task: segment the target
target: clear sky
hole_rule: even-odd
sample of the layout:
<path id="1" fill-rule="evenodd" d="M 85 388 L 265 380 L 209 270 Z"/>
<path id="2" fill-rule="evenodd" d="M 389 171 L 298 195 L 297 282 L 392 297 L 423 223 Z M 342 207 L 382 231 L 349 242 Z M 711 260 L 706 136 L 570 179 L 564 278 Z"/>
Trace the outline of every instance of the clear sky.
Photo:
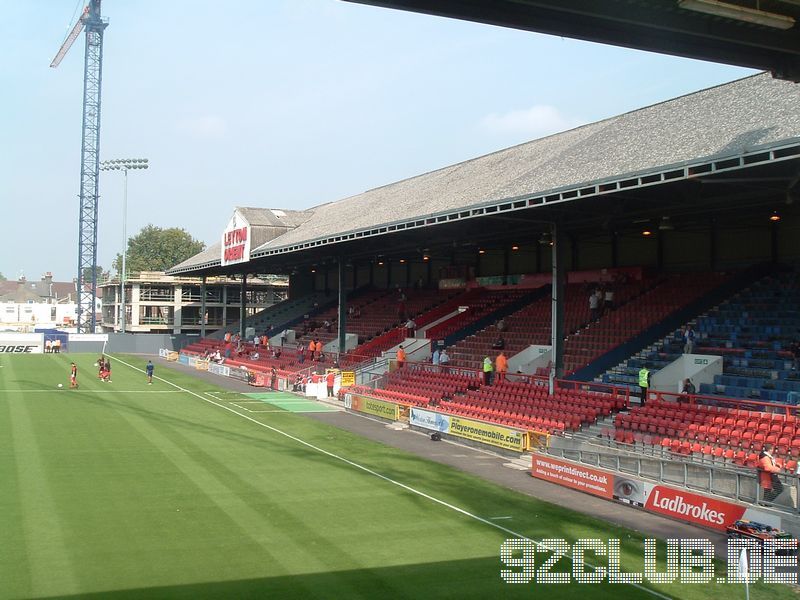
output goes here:
<path id="1" fill-rule="evenodd" d="M 111 21 L 105 35 L 102 110 L 101 159 L 148 157 L 151 169 L 129 174 L 128 233 L 132 236 L 148 223 L 164 227 L 180 226 L 208 244 L 217 240 L 236 205 L 296 209 L 310 207 L 542 136 L 745 76 L 753 71 L 512 30 L 330 0 L 104 0 L 103 13 Z M 83 35 L 56 70 L 48 66 L 75 19 L 81 0 L 0 0 L 0 202 L 2 221 L 0 272 L 11 279 L 23 272 L 30 279 L 52 270 L 57 280 L 70 280 L 76 272 L 83 54 Z M 107 269 L 122 246 L 122 174 L 112 172 L 101 174 L 98 263 Z"/>

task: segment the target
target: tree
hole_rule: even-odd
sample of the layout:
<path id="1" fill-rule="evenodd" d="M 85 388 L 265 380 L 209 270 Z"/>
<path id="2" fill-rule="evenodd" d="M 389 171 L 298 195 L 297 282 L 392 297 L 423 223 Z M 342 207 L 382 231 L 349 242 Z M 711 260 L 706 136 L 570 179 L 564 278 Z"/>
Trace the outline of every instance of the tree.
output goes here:
<path id="1" fill-rule="evenodd" d="M 6 281 L 6 277 L 1 274 L 3 273 L 0 273 L 0 281 Z"/>
<path id="2" fill-rule="evenodd" d="M 97 281 L 98 283 L 102 282 L 109 277 L 110 273 L 104 270 L 101 265 L 96 266 Z M 92 280 L 92 271 L 91 267 L 85 267 L 82 275 L 84 283 L 90 283 Z"/>
<path id="3" fill-rule="evenodd" d="M 181 228 L 173 228 L 163 229 L 148 223 L 136 236 L 128 239 L 126 263 L 126 269 L 127 273 L 142 271 L 164 271 L 205 249 L 205 244 L 192 238 L 190 234 Z M 122 271 L 122 258 L 119 253 L 114 262 L 114 267 L 118 273 Z"/>

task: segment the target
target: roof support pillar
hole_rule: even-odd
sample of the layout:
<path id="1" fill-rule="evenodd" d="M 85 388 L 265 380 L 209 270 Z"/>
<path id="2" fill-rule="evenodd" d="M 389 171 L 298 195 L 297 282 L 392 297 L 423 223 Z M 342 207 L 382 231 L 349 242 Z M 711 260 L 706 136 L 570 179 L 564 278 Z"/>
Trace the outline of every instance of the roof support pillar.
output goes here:
<path id="1" fill-rule="evenodd" d="M 717 225 L 716 220 L 712 218 L 710 224 L 709 257 L 710 269 L 714 272 L 717 268 Z"/>
<path id="2" fill-rule="evenodd" d="M 503 285 L 509 285 L 510 257 L 510 250 L 506 247 L 503 251 Z"/>
<path id="3" fill-rule="evenodd" d="M 201 281 L 201 297 L 200 320 L 200 333 L 202 339 L 206 336 L 206 326 L 207 322 L 206 313 L 206 286 L 207 278 L 204 274 Z"/>
<path id="4" fill-rule="evenodd" d="M 432 287 L 432 260 L 433 259 L 429 258 L 426 264 L 427 264 L 427 273 L 426 277 L 427 281 L 427 287 L 430 288 Z"/>
<path id="5" fill-rule="evenodd" d="M 578 240 L 575 235 L 570 235 L 569 238 L 570 242 L 571 258 L 571 265 L 572 270 L 579 270 L 580 266 L 580 262 Z"/>
<path id="6" fill-rule="evenodd" d="M 770 231 L 771 253 L 771 261 L 773 264 L 778 262 L 779 258 L 779 221 L 775 221 L 770 223 Z"/>
<path id="7" fill-rule="evenodd" d="M 542 269 L 542 244 L 536 244 L 535 261 L 535 273 L 541 273 Z"/>
<path id="8" fill-rule="evenodd" d="M 551 333 L 552 363 L 549 375 L 549 390 L 551 395 L 554 391 L 555 379 L 563 377 L 564 371 L 564 314 L 563 310 L 565 287 L 564 243 L 568 240 L 559 233 L 557 224 L 552 223 L 552 285 L 551 296 L 552 314 Z"/>
<path id="9" fill-rule="evenodd" d="M 618 267 L 619 241 L 619 237 L 616 231 L 612 231 L 610 235 L 611 255 L 611 266 L 615 268 Z"/>
<path id="10" fill-rule="evenodd" d="M 346 317 L 347 311 L 346 302 L 345 279 L 345 262 L 343 258 L 339 256 L 338 265 L 338 344 L 340 356 L 339 363 L 341 364 L 341 360 L 346 348 Z"/>
<path id="11" fill-rule="evenodd" d="M 243 341 L 245 338 L 246 314 L 246 301 L 247 279 L 247 273 L 242 274 L 240 301 L 240 329 L 239 334 Z"/>

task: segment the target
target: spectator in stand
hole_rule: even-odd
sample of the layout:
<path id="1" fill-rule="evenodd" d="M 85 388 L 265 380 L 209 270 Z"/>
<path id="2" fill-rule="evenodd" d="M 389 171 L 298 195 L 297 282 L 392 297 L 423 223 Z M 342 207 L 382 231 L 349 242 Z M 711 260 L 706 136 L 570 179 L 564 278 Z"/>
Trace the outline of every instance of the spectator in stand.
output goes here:
<path id="1" fill-rule="evenodd" d="M 317 343 L 316 337 L 309 342 L 308 348 L 309 354 L 309 359 L 312 360 L 315 358 L 316 346 L 316 341 Z"/>
<path id="2" fill-rule="evenodd" d="M 353 317 L 354 313 L 354 308 L 351 304 L 348 308 L 348 315 L 349 317 Z"/>
<path id="3" fill-rule="evenodd" d="M 326 319 L 323 324 L 323 325 L 328 333 L 330 333 L 332 329 L 332 323 L 327 319 Z"/>
<path id="4" fill-rule="evenodd" d="M 651 373 L 645 364 L 643 365 L 639 372 L 638 377 L 638 382 L 640 387 L 641 395 L 641 406 L 645 406 L 647 399 L 647 393 L 650 386 Z"/>
<path id="5" fill-rule="evenodd" d="M 491 358 L 487 355 L 483 361 L 483 379 L 484 385 L 489 386 L 492 382 L 492 377 L 494 368 L 493 363 Z"/>
<path id="6" fill-rule="evenodd" d="M 507 325 L 506 321 L 502 318 L 500 318 L 496 323 L 496 328 L 498 332 L 503 332 L 507 330 Z"/>
<path id="7" fill-rule="evenodd" d="M 396 360 L 398 368 L 402 368 L 406 361 L 406 353 L 402 345 L 400 345 L 396 353 Z"/>
<path id="8" fill-rule="evenodd" d="M 327 373 L 326 377 L 327 397 L 332 398 L 334 397 L 335 372 L 332 370 Z"/>
<path id="9" fill-rule="evenodd" d="M 789 347 L 789 351 L 791 352 L 793 359 L 793 363 L 792 370 L 800 370 L 800 341 L 795 340 Z"/>
<path id="10" fill-rule="evenodd" d="M 693 329 L 692 325 L 687 325 L 684 332 L 683 336 L 684 340 L 684 354 L 691 354 L 693 351 L 695 343 L 695 333 Z"/>
<path id="11" fill-rule="evenodd" d="M 696 388 L 694 384 L 690 378 L 686 378 L 682 384 L 681 395 L 684 396 L 692 395 L 696 394 Z M 680 398 L 678 401 L 681 402 Z"/>
<path id="12" fill-rule="evenodd" d="M 306 350 L 305 346 L 301 343 L 298 343 L 297 348 L 297 352 L 298 360 L 299 364 L 304 364 L 305 360 L 305 354 Z"/>
<path id="13" fill-rule="evenodd" d="M 280 347 L 275 347 L 273 350 L 273 358 L 278 359 L 281 357 L 282 351 Z"/>
<path id="14" fill-rule="evenodd" d="M 360 307 L 356 307 L 353 312 L 353 318 L 360 318 L 361 316 L 361 311 Z"/>
<path id="15" fill-rule="evenodd" d="M 443 373 L 449 373 L 449 366 L 450 358 L 448 354 L 444 348 L 440 352 L 439 360 L 439 364 Z"/>
<path id="16" fill-rule="evenodd" d="M 766 443 L 759 455 L 758 468 L 759 482 L 763 492 L 763 499 L 768 502 L 772 502 L 783 491 L 783 484 L 776 474 L 782 470 L 778 467 L 772 454 L 774 447 L 772 443 Z"/>
<path id="17" fill-rule="evenodd" d="M 409 318 L 405 325 L 406 331 L 406 337 L 414 337 L 416 329 L 416 325 L 415 321 L 411 318 Z"/>
<path id="18" fill-rule="evenodd" d="M 497 357 L 495 362 L 497 375 L 497 380 L 502 381 L 506 379 L 506 374 L 508 370 L 508 361 L 504 353 L 501 351 Z"/>
<path id="19" fill-rule="evenodd" d="M 433 350 L 431 361 L 434 366 L 438 366 L 440 363 L 440 351 L 438 347 Z"/>
<path id="20" fill-rule="evenodd" d="M 254 348 L 257 350 L 259 348 L 261 341 L 260 336 L 256 335 L 255 334 L 253 341 Z"/>
<path id="21" fill-rule="evenodd" d="M 258 351 L 254 351 L 251 355 L 251 359 L 255 361 L 258 361 L 260 357 L 260 355 Z"/>
<path id="22" fill-rule="evenodd" d="M 604 293 L 604 312 L 608 312 L 614 309 L 614 292 L 612 287 L 608 286 Z"/>
<path id="23" fill-rule="evenodd" d="M 323 344 L 318 338 L 315 342 L 315 353 L 318 359 L 322 361 Z"/>
<path id="24" fill-rule="evenodd" d="M 284 346 L 287 342 L 288 338 L 288 334 L 287 330 L 284 329 L 281 334 L 280 338 L 281 346 Z"/>
<path id="25" fill-rule="evenodd" d="M 598 320 L 599 316 L 599 312 L 598 305 L 599 304 L 597 295 L 592 291 L 589 296 L 590 322 L 594 322 Z"/>
<path id="26" fill-rule="evenodd" d="M 492 349 L 496 349 L 503 350 L 505 347 L 505 342 L 504 338 L 501 334 L 497 339 L 492 345 Z"/>
<path id="27" fill-rule="evenodd" d="M 229 332 L 225 332 L 224 337 L 224 342 L 229 343 L 231 340 L 231 333 Z"/>
<path id="28" fill-rule="evenodd" d="M 598 316 L 598 320 L 603 314 L 603 305 L 604 293 L 602 289 L 598 286 L 595 291 L 596 300 Z"/>

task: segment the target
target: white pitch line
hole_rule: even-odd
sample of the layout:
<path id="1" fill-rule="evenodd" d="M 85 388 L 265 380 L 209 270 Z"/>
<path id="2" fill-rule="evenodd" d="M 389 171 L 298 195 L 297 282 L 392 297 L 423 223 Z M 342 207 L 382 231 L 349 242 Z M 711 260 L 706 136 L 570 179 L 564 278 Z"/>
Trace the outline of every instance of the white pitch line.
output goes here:
<path id="1" fill-rule="evenodd" d="M 496 517 L 490 517 L 490 520 L 509 520 L 513 518 L 510 516 L 498 516 Z"/>
<path id="2" fill-rule="evenodd" d="M 539 547 L 552 552 L 550 548 L 535 540 L 447 502 L 401 482 L 397 481 L 370 468 L 314 445 L 291 434 L 236 411 L 229 406 L 224 405 L 178 385 L 168 380 L 156 376 L 155 378 L 199 399 L 236 415 L 257 425 L 294 441 L 317 452 L 344 463 L 398 487 L 465 516 L 499 530 L 513 537 L 527 541 Z M 630 583 L 630 585 L 646 593 L 664 600 L 673 600 L 672 598 L 636 583 Z M 138 372 L 145 372 L 119 358 L 115 357 L 118 362 Z M 597 568 L 584 560 L 582 563 L 593 570 Z"/>
<path id="3" fill-rule="evenodd" d="M 179 394 L 183 392 L 177 390 L 119 390 L 113 389 L 95 390 L 78 387 L 76 391 L 83 393 L 101 394 L 108 393 L 147 394 Z M 0 393 L 22 393 L 26 394 L 39 393 L 51 393 L 61 391 L 72 391 L 67 387 L 62 388 L 45 389 L 31 390 L 0 390 Z"/>

